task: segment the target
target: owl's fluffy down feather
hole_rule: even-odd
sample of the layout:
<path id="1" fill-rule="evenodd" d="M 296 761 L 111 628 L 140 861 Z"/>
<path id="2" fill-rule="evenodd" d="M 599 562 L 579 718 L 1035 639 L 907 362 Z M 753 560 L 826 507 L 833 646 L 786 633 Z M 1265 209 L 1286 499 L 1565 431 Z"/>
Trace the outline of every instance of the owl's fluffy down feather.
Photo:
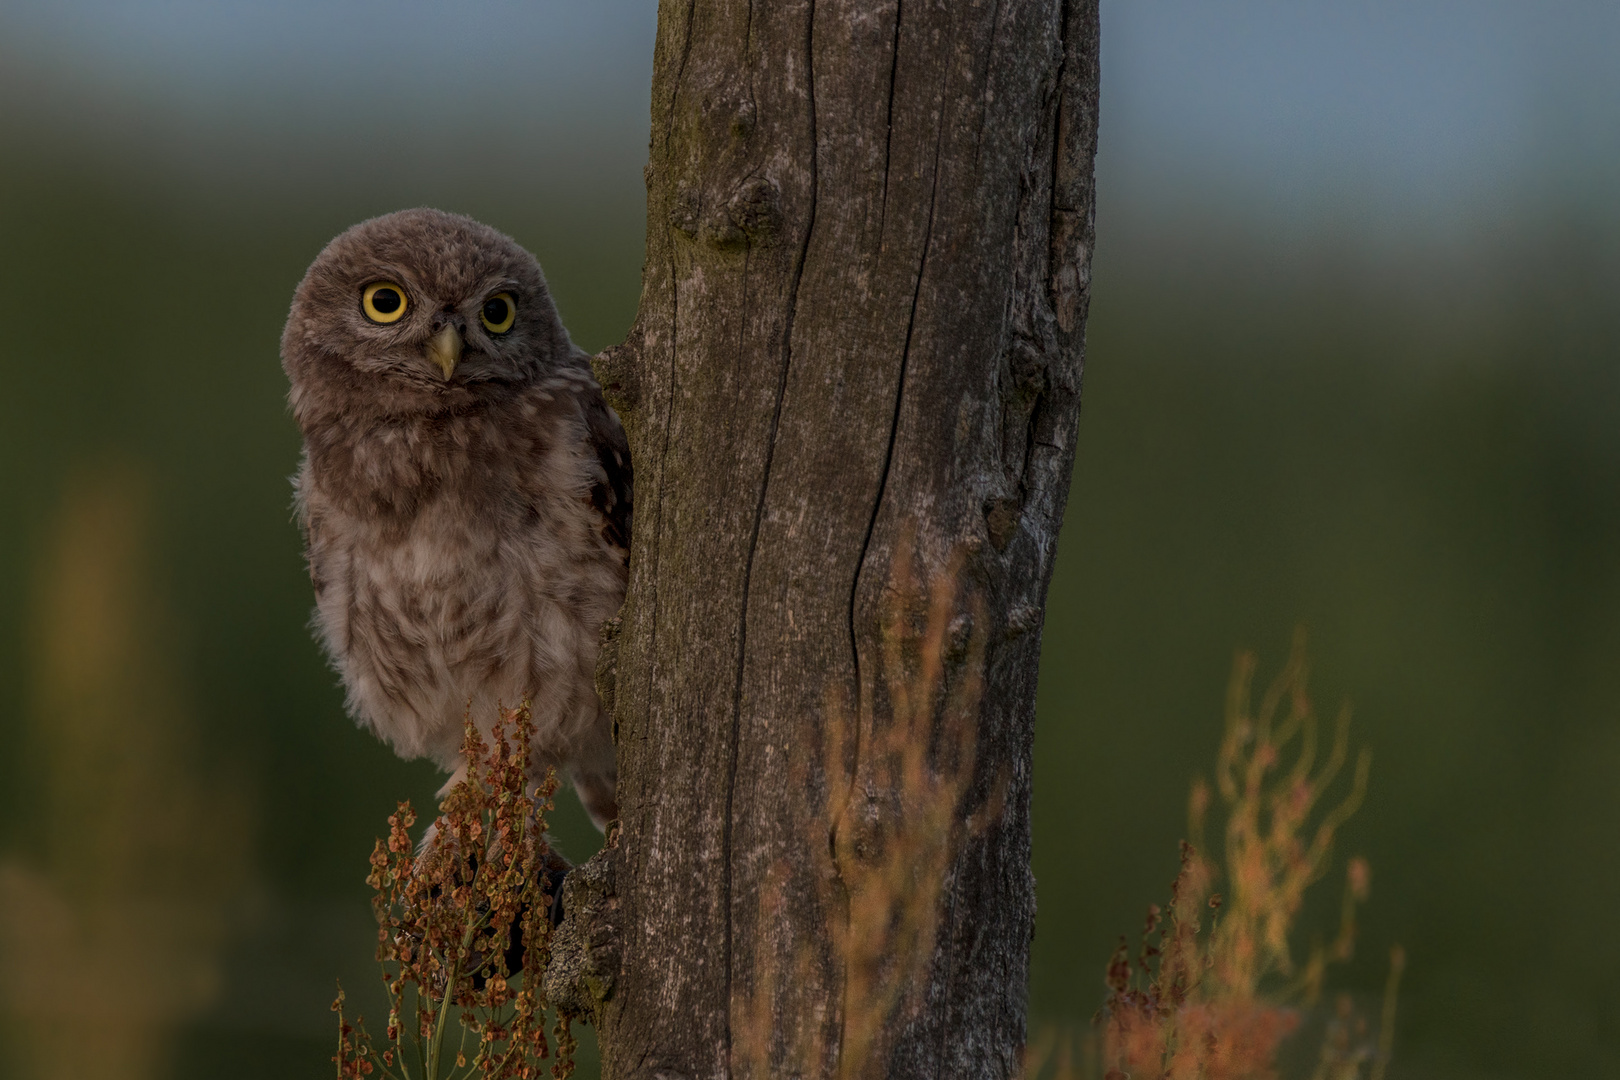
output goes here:
<path id="1" fill-rule="evenodd" d="M 585 354 L 569 343 L 535 259 L 509 238 L 470 219 L 431 210 L 410 210 L 363 222 L 338 237 L 318 257 L 297 289 L 281 347 L 293 412 L 304 435 L 304 458 L 294 486 L 316 598 L 315 627 L 346 688 L 350 712 L 407 757 L 427 757 L 455 770 L 466 715 L 488 731 L 499 703 L 533 702 L 536 766 L 555 765 L 570 778 L 599 828 L 615 815 L 612 728 L 593 687 L 600 629 L 617 611 L 624 596 L 631 507 L 628 451 L 620 424 L 602 399 Z M 398 285 L 409 298 L 403 317 L 381 326 L 362 311 L 361 292 L 381 280 Z M 491 333 L 478 314 L 495 294 L 515 298 L 517 317 L 509 332 Z M 466 346 L 448 376 L 430 359 L 428 343 L 448 326 Z"/>

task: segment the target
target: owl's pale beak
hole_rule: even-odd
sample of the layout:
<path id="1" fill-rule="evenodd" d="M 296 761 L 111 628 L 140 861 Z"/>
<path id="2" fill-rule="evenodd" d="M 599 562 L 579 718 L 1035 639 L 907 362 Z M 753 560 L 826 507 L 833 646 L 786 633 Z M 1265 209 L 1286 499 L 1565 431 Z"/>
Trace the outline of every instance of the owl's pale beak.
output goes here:
<path id="1" fill-rule="evenodd" d="M 450 377 L 462 354 L 464 346 L 463 338 L 455 326 L 447 324 L 428 342 L 428 357 L 442 371 L 446 380 Z"/>

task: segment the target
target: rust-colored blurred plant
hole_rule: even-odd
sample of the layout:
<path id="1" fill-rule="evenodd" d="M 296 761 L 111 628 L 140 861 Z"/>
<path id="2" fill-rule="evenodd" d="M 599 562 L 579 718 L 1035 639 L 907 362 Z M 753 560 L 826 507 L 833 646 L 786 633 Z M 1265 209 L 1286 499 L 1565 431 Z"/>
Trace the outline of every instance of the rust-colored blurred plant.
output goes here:
<path id="1" fill-rule="evenodd" d="M 463 749 L 467 772 L 440 805 L 441 813 L 419 854 L 409 832 L 417 817 L 407 801 L 389 818 L 390 832 L 373 850 L 369 879 L 378 926 L 378 954 L 391 1012 L 380 1047 L 359 1018 L 347 1023 L 341 989 L 334 1004 L 340 1031 L 336 1060 L 339 1078 L 381 1075 L 396 1080 L 538 1077 L 542 1060 L 554 1053 L 545 1034 L 546 1012 L 538 975 L 545 967 L 551 930 L 546 872 L 554 862 L 545 837 L 545 812 L 551 809 L 555 777 L 532 789 L 527 783 L 527 752 L 534 727 L 528 706 L 502 710 L 488 746 L 469 719 Z M 554 1028 L 556 1061 L 550 1075 L 561 1080 L 573 1071 L 570 1018 L 560 1015 Z M 508 959 L 520 946 L 525 976 L 516 977 Z"/>
<path id="2" fill-rule="evenodd" d="M 1328 873 L 1336 833 L 1364 800 L 1371 752 L 1358 752 L 1348 788 L 1323 812 L 1324 799 L 1349 760 L 1349 710 L 1340 710 L 1324 760 L 1319 760 L 1319 724 L 1308 695 L 1304 637 L 1297 633 L 1291 659 L 1254 709 L 1250 694 L 1256 661 L 1250 653 L 1238 657 L 1228 695 L 1225 733 L 1216 762 L 1216 787 L 1225 810 L 1223 868 L 1202 853 L 1204 823 L 1212 802 L 1211 788 L 1201 780 L 1193 785 L 1189 809 L 1192 843 L 1182 842 L 1180 867 L 1167 908 L 1150 907 L 1139 952 L 1134 959 L 1123 938 L 1107 969 L 1100 1052 L 1106 1080 L 1268 1080 L 1278 1075 L 1279 1047 L 1302 1023 L 1302 1008 L 1316 1004 L 1328 964 L 1352 957 L 1356 908 L 1369 894 L 1370 868 L 1359 856 L 1348 862 L 1338 933 L 1328 945 L 1314 945 L 1303 964 L 1296 964 L 1289 944 L 1309 886 Z M 1340 997 L 1314 1073 L 1315 1080 L 1380 1080 L 1389 1057 L 1395 993 L 1405 956 L 1395 949 L 1377 1043 L 1347 997 Z M 1040 1072 L 1043 1056 L 1031 1056 L 1030 1075 Z M 1223 897 L 1214 887 L 1224 871 L 1228 892 Z M 1059 1061 L 1060 1077 L 1072 1069 L 1067 1059 Z"/>
<path id="3" fill-rule="evenodd" d="M 964 813 L 964 802 L 974 775 L 984 671 L 983 609 L 975 596 L 963 611 L 958 607 L 962 554 L 925 584 L 914 578 L 909 536 L 896 549 L 882 628 L 882 676 L 891 710 L 887 725 L 873 724 L 873 709 L 864 710 L 864 730 L 837 707 L 828 707 L 827 759 L 836 761 L 859 755 L 860 765 L 853 789 L 828 791 L 826 810 L 838 876 L 847 894 L 847 919 L 833 919 L 830 927 L 836 952 L 844 964 L 843 1028 L 840 1075 L 858 1073 L 882 1040 L 904 1021 L 911 994 L 926 984 L 952 867 L 965 843 L 1001 813 L 1000 787 L 975 813 Z M 927 610 L 920 632 L 908 621 L 913 610 Z"/>
<path id="4" fill-rule="evenodd" d="M 740 1076 L 869 1075 L 871 1060 L 888 1052 L 909 1019 L 935 959 L 936 941 L 955 862 L 965 845 L 1001 813 L 1005 783 L 998 780 L 974 810 L 970 805 L 984 675 L 983 609 L 976 597 L 962 603 L 960 553 L 925 583 L 916 579 L 910 535 L 904 535 L 896 550 L 883 607 L 879 678 L 888 710 L 881 714 L 868 699 L 858 711 L 836 692 L 828 693 L 820 757 L 829 775 L 822 812 L 811 814 L 805 842 L 812 853 L 829 852 L 839 897 L 826 899 L 828 952 L 842 989 L 835 1023 L 784 1031 L 777 998 L 783 983 L 808 984 L 823 949 L 807 943 L 779 970 L 768 953 L 753 995 L 740 1001 L 733 1033 L 733 1070 Z M 762 926 L 781 903 L 786 862 L 778 861 L 759 896 Z"/>

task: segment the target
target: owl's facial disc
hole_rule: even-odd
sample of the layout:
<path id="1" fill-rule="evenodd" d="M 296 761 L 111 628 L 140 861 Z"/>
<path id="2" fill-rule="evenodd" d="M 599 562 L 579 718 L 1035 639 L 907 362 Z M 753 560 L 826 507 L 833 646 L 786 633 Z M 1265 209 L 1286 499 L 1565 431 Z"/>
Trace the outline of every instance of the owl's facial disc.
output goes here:
<path id="1" fill-rule="evenodd" d="M 464 348 L 463 337 L 455 325 L 446 323 L 429 341 L 427 347 L 428 357 L 442 372 L 446 380 L 450 378 L 462 355 Z"/>

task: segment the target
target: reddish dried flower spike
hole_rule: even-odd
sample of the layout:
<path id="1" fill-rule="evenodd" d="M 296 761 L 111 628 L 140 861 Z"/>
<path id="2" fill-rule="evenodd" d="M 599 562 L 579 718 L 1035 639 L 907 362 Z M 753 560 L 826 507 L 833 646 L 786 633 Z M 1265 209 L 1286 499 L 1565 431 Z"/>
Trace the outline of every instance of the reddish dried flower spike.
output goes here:
<path id="1" fill-rule="evenodd" d="M 1326 872 L 1335 833 L 1363 799 L 1370 759 L 1364 750 L 1355 760 L 1354 774 L 1338 805 L 1320 806 L 1349 757 L 1347 712 L 1341 712 L 1326 757 L 1318 754 L 1316 721 L 1305 686 L 1303 640 L 1297 639 L 1293 657 L 1256 709 L 1250 696 L 1253 656 L 1239 656 L 1228 696 L 1226 731 L 1217 760 L 1215 789 L 1227 811 L 1223 830 L 1228 892 L 1211 892 L 1218 868 L 1184 840 L 1180 866 L 1163 919 L 1151 909 L 1143 937 L 1158 931 L 1158 946 L 1143 944 L 1136 973 L 1126 961 L 1123 943 L 1108 964 L 1102 1052 L 1107 1077 L 1143 1076 L 1169 1080 L 1270 1080 L 1275 1077 L 1278 1047 L 1301 1023 L 1290 1001 L 1311 1001 L 1330 958 L 1348 958 L 1354 941 L 1354 906 L 1367 897 L 1371 871 L 1363 858 L 1349 861 L 1340 935 L 1331 945 L 1315 949 L 1297 971 L 1288 944 L 1307 887 Z M 1368 1023 L 1352 1009 L 1330 1024 L 1317 1075 L 1340 1080 L 1380 1078 L 1387 1054 L 1399 960 L 1392 956 L 1391 981 L 1377 1050 L 1367 1040 Z M 1198 837 L 1213 799 L 1210 786 L 1198 781 L 1189 797 L 1189 825 Z M 1220 915 L 1207 931 L 1198 920 L 1205 909 Z"/>
<path id="2" fill-rule="evenodd" d="M 487 743 L 469 717 L 464 736 L 465 775 L 443 799 L 431 836 L 418 851 L 408 832 L 417 817 L 407 801 L 390 816 L 387 841 L 378 840 L 371 856 L 368 884 L 372 887 L 390 1016 L 382 1049 L 374 1048 L 361 1025 L 340 1032 L 339 1076 L 361 1076 L 423 1054 L 436 1061 L 445 1043 L 456 1048 L 471 1034 L 478 1049 L 471 1061 L 457 1048 L 452 1077 L 505 1078 L 536 1074 L 536 1064 L 548 1054 L 544 1002 L 526 977 L 516 989 L 505 961 L 520 923 L 527 966 L 533 972 L 549 947 L 545 867 L 548 856 L 544 814 L 556 782 L 550 773 L 531 793 L 525 790 L 533 725 L 528 706 L 501 711 Z M 572 1056 L 572 1042 L 558 1041 L 558 1054 Z"/>

